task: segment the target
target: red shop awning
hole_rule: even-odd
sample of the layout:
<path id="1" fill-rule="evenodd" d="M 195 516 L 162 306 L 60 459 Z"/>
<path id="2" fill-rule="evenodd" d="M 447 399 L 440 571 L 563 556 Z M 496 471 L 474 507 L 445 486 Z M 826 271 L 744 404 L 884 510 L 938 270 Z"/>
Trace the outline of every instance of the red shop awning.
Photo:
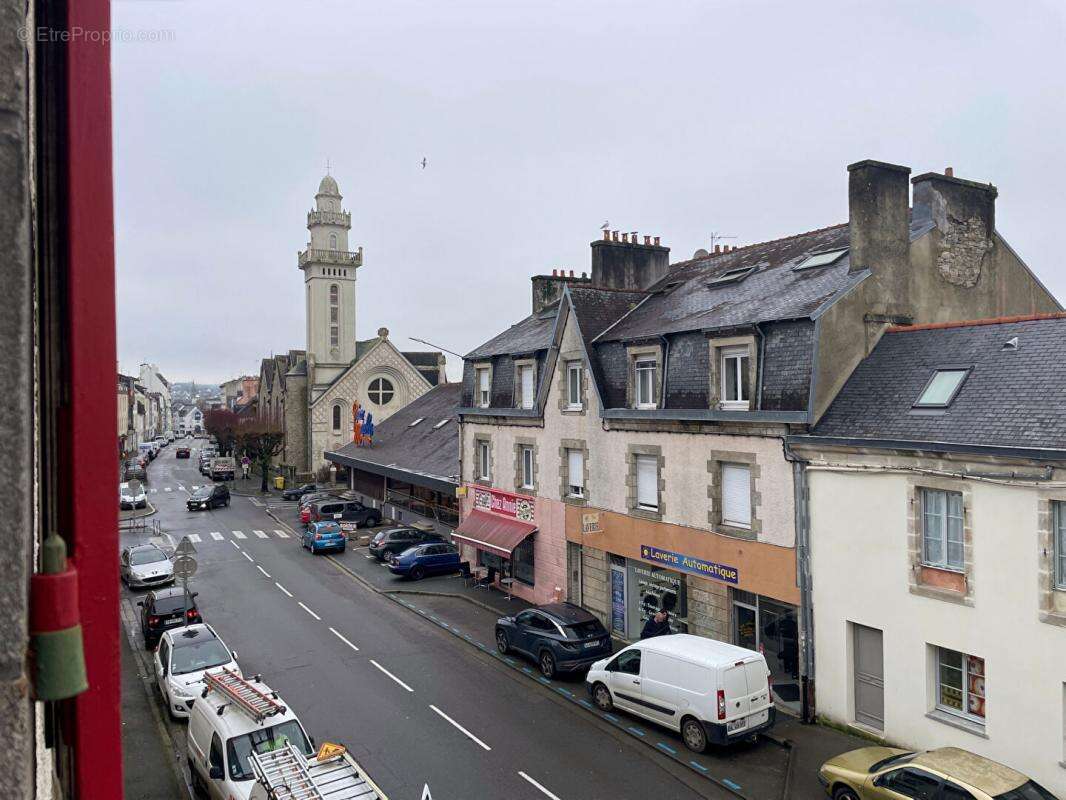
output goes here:
<path id="1" fill-rule="evenodd" d="M 452 537 L 476 548 L 497 554 L 509 558 L 518 545 L 537 530 L 536 526 L 522 521 L 500 517 L 475 509 L 462 521 Z"/>

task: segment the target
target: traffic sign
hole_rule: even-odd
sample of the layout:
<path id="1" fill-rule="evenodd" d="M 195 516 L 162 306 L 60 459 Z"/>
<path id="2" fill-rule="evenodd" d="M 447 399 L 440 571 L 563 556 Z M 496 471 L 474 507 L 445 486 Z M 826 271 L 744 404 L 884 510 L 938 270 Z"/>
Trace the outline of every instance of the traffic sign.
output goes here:
<path id="1" fill-rule="evenodd" d="M 188 536 L 184 536 L 179 543 L 175 551 L 176 554 L 186 556 L 194 554 L 197 552 Z"/>
<path id="2" fill-rule="evenodd" d="M 174 560 L 173 567 L 175 576 L 182 578 L 187 578 L 193 576 L 196 572 L 198 564 L 196 560 L 189 556 L 180 556 Z"/>

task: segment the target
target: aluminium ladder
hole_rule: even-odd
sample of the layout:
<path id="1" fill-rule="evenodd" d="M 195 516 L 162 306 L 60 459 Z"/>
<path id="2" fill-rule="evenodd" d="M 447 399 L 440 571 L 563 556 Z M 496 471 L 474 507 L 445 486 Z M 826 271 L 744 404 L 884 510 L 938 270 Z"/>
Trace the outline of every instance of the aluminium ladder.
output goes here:
<path id="1" fill-rule="evenodd" d="M 204 674 L 203 680 L 207 687 L 224 695 L 238 708 L 253 719 L 256 723 L 261 724 L 270 716 L 286 713 L 286 708 L 276 701 L 277 694 L 270 696 L 242 677 L 235 671 L 225 668 L 218 672 L 208 672 Z"/>
<path id="2" fill-rule="evenodd" d="M 264 787 L 270 800 L 386 800 L 374 784 L 362 773 L 360 768 L 345 752 L 319 760 L 314 756 L 306 757 L 294 746 L 290 744 L 270 752 L 251 754 L 251 760 L 258 782 Z"/>

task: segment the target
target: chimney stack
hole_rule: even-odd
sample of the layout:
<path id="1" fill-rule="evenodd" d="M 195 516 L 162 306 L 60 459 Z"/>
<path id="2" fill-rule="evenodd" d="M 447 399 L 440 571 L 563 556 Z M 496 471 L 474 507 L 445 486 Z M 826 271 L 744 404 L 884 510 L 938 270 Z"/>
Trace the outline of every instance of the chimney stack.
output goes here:
<path id="1" fill-rule="evenodd" d="M 995 203 L 998 193 L 995 186 L 957 178 L 949 167 L 943 175 L 932 172 L 916 176 L 911 181 L 913 188 L 913 217 L 915 222 L 932 222 L 937 230 L 935 238 L 941 257 L 949 248 L 954 253 L 941 265 L 943 277 L 951 283 L 966 288 L 974 287 L 982 274 L 985 259 L 995 246 Z"/>
<path id="2" fill-rule="evenodd" d="M 714 247 L 714 254 L 717 254 L 716 255 L 721 253 L 721 245 L 719 244 L 715 244 Z"/>
<path id="3" fill-rule="evenodd" d="M 617 231 L 611 240 L 599 240 L 591 242 L 592 258 L 591 283 L 592 287 L 636 290 L 645 289 L 669 271 L 669 248 L 659 245 L 660 237 L 644 236 L 644 244 L 640 243 L 640 232 L 635 231 L 622 234 L 622 240 L 618 242 Z"/>
<path id="4" fill-rule="evenodd" d="M 945 173 L 944 171 L 945 176 L 950 177 L 954 177 L 953 168 L 949 166 L 945 168 Z"/>
<path id="5" fill-rule="evenodd" d="M 864 160 L 848 166 L 849 188 L 850 269 L 852 273 L 868 269 L 873 272 L 873 285 L 876 299 L 871 310 L 885 315 L 907 317 L 912 315 L 911 301 L 910 242 L 909 233 L 910 223 L 908 167 L 870 160 Z"/>

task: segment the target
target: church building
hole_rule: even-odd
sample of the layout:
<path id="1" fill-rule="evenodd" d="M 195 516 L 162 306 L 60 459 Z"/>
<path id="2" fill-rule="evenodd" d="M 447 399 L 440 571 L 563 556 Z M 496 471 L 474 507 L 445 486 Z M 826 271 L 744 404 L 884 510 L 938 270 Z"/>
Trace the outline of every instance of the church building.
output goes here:
<path id="1" fill-rule="evenodd" d="M 297 254 L 297 267 L 303 272 L 306 321 L 306 348 L 263 359 L 260 371 L 259 417 L 285 428 L 285 449 L 278 462 L 297 475 L 311 474 L 326 464 L 323 452 L 335 450 L 352 439 L 352 405 L 359 402 L 379 423 L 439 383 L 446 382 L 444 355 L 436 351 L 402 352 L 388 339 L 388 328 L 379 328 L 376 338 L 356 340 L 357 273 L 363 264 L 363 247 L 349 250 L 350 213 L 342 208 L 342 198 L 336 180 L 328 173 L 320 182 L 313 209 L 306 214 L 310 240 L 305 249 Z"/>

